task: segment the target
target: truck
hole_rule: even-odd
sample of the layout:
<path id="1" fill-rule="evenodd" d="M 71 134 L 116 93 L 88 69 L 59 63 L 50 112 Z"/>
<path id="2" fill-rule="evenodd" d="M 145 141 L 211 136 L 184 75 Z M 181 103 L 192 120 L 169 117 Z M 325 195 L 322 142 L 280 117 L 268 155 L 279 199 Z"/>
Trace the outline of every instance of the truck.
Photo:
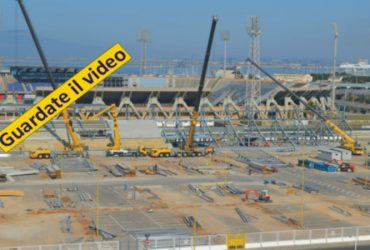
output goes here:
<path id="1" fill-rule="evenodd" d="M 140 156 L 140 154 L 137 150 L 125 149 L 120 149 L 116 150 L 112 149 L 106 151 L 106 156 L 109 157 L 115 157 L 113 156 L 122 157 L 136 157 Z"/>
<path id="2" fill-rule="evenodd" d="M 29 154 L 30 159 L 49 159 L 51 157 L 51 153 L 50 149 L 44 148 L 39 148 L 35 149 L 31 151 L 30 152 L 30 156 Z"/>
<path id="3" fill-rule="evenodd" d="M 347 172 L 350 173 L 355 172 L 356 168 L 356 166 L 354 164 L 345 162 L 340 160 L 333 160 L 332 162 L 336 164 L 337 166 L 337 171 L 343 172 Z"/>
<path id="4" fill-rule="evenodd" d="M 347 172 L 350 173 L 355 172 L 356 167 L 355 166 L 354 164 L 348 163 L 343 163 L 340 165 L 338 165 L 337 171 L 343 172 Z"/>
<path id="5" fill-rule="evenodd" d="M 214 148 L 212 147 L 207 147 L 203 149 L 194 149 L 190 151 L 182 150 L 176 150 L 166 147 L 162 147 L 164 148 L 154 148 L 150 150 L 149 150 L 148 154 L 149 156 L 154 158 L 165 157 L 197 157 L 209 155 L 214 153 Z"/>

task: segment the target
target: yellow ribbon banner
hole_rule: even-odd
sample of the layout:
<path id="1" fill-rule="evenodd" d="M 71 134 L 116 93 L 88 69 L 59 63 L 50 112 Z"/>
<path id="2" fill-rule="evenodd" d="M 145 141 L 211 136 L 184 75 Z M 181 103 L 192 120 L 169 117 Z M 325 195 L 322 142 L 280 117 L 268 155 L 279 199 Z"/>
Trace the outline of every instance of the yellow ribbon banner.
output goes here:
<path id="1" fill-rule="evenodd" d="M 131 57 L 123 47 L 117 43 L 97 58 L 71 78 L 61 85 L 47 96 L 25 112 L 22 116 L 19 117 L 0 132 L 0 147 L 3 151 L 7 152 L 13 148 L 45 124 L 56 116 L 95 86 L 101 82 L 107 77 L 131 59 Z"/>

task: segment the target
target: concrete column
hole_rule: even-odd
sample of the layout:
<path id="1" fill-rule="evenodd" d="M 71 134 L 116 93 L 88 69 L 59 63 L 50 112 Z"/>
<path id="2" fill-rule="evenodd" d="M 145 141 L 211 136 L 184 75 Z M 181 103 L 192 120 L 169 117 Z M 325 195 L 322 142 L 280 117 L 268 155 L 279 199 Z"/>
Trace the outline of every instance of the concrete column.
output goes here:
<path id="1" fill-rule="evenodd" d="M 104 101 L 103 102 L 103 98 L 99 96 L 95 96 L 93 99 L 92 104 L 106 105 Z"/>
<path id="2" fill-rule="evenodd" d="M 121 112 L 124 107 L 125 107 L 132 110 L 139 120 L 140 119 L 144 117 L 141 115 L 140 114 L 132 102 L 130 98 L 131 97 L 122 97 L 119 105 L 117 109 L 118 111 L 118 115 Z"/>
<path id="3" fill-rule="evenodd" d="M 154 108 L 158 108 L 159 110 L 166 119 L 168 118 L 168 114 L 163 110 L 163 108 L 159 102 L 157 98 L 158 97 L 152 96 L 154 97 L 150 97 L 148 101 L 147 108 L 147 109 L 144 116 L 146 117 L 150 113 L 150 109 L 153 107 Z"/>
<path id="4" fill-rule="evenodd" d="M 182 96 L 178 96 L 180 97 L 176 97 L 173 105 L 171 113 L 169 115 L 170 118 L 172 118 L 176 115 L 176 111 L 180 108 L 180 110 L 182 106 L 183 108 L 188 113 L 190 117 L 191 115 L 191 110 L 184 100 L 184 97 Z M 180 111 L 181 113 L 181 110 Z"/>
<path id="5" fill-rule="evenodd" d="M 210 112 L 213 114 L 214 118 L 220 118 L 222 117 L 218 114 L 217 113 L 207 97 L 203 97 L 201 100 L 200 105 L 200 110 L 201 112 L 203 107 L 208 107 L 208 109 L 206 109 L 205 113 Z"/>

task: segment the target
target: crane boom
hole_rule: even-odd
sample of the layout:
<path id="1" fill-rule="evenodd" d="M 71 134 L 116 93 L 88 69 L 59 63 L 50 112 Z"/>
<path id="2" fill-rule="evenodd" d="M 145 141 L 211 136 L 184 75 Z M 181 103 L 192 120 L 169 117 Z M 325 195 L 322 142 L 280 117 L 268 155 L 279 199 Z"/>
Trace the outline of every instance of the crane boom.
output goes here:
<path id="1" fill-rule="evenodd" d="M 201 99 L 203 93 L 204 83 L 207 71 L 209 59 L 211 51 L 214 35 L 215 30 L 218 19 L 215 15 L 214 17 L 213 15 L 211 28 L 209 37 L 205 56 L 202 71 L 199 85 L 198 90 L 195 101 L 194 107 L 191 118 L 191 122 L 188 136 L 185 147 L 185 150 L 192 150 L 193 148 L 193 143 L 196 127 L 196 125 L 198 121 L 199 115 L 199 111 Z"/>
<path id="2" fill-rule="evenodd" d="M 330 120 L 327 120 L 325 121 L 328 126 L 338 134 L 342 137 L 343 140 L 348 142 L 351 143 L 356 143 L 356 140 L 355 140 L 344 131 L 340 129 L 337 125 Z"/>
<path id="3" fill-rule="evenodd" d="M 113 119 L 113 143 L 107 145 L 113 150 L 120 150 L 122 145 L 121 143 L 119 130 L 118 123 L 118 116 L 116 106 L 115 104 L 111 104 L 111 105 L 105 108 L 104 108 L 95 114 L 91 116 L 88 117 L 83 114 L 83 112 L 81 112 L 79 113 L 81 117 L 84 121 L 88 122 L 95 119 L 99 117 L 105 113 L 109 111 L 111 111 L 111 112 Z"/>
<path id="4" fill-rule="evenodd" d="M 108 111 L 113 107 L 109 106 L 105 108 L 104 108 L 93 115 L 91 116 L 87 116 L 81 112 L 79 114 L 82 118 L 84 121 L 89 122 L 99 117 L 103 114 Z M 112 105 L 116 106 L 113 104 L 112 104 Z"/>
<path id="5" fill-rule="evenodd" d="M 44 67 L 50 82 L 54 90 L 58 87 L 50 70 L 49 67 L 48 63 L 38 38 L 35 32 L 30 18 L 22 0 L 17 0 L 28 27 L 37 50 Z M 72 121 L 69 116 L 67 109 L 62 110 L 62 116 L 68 132 L 71 138 L 73 144 L 69 145 L 70 149 L 76 151 L 82 151 L 84 150 L 84 146 L 80 141 L 73 127 Z"/>
<path id="6" fill-rule="evenodd" d="M 250 63 L 260 70 L 263 73 L 275 83 L 297 99 L 309 110 L 316 114 L 320 119 L 326 123 L 329 128 L 342 137 L 342 141 L 341 146 L 346 149 L 350 150 L 354 155 L 362 155 L 364 151 L 363 152 L 363 147 L 354 139 L 344 131 L 337 126 L 333 121 L 323 116 L 320 112 L 313 108 L 304 100 L 297 95 L 267 72 L 259 65 L 255 62 L 249 58 L 246 61 Z"/>

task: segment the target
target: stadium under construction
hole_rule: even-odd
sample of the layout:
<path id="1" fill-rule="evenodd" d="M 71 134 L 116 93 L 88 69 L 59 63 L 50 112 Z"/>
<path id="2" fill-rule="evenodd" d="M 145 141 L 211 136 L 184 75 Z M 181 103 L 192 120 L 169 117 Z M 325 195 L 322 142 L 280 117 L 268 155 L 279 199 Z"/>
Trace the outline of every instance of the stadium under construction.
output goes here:
<path id="1" fill-rule="evenodd" d="M 260 34 L 259 17 L 254 16 L 249 19 L 248 34 L 251 41 L 249 58 L 233 67 L 226 66 L 226 45 L 231 36 L 226 32 L 222 32 L 225 55 L 223 67 L 210 59 L 218 18 L 213 15 L 205 54 L 200 75 L 188 76 L 177 74 L 147 75 L 146 44 L 149 38 L 147 32 L 141 32 L 138 39 L 142 46 L 142 57 L 140 61 L 140 74 L 112 74 L 10 151 L 0 153 L 0 250 L 27 249 L 165 250 L 170 249 L 308 249 L 363 244 L 368 247 L 370 239 L 369 163 L 367 148 L 370 140 L 369 121 L 367 117 L 369 85 L 343 82 L 334 59 L 333 73 L 324 80 L 320 80 L 312 73 L 299 74 L 271 73 L 269 65 L 260 62 L 259 39 Z M 17 0 L 43 66 L 29 66 L 12 65 L 0 71 L 0 126 L 2 130 L 80 71 L 81 68 L 49 66 L 23 1 Z M 216 65 L 217 69 L 212 72 L 208 69 Z"/>

